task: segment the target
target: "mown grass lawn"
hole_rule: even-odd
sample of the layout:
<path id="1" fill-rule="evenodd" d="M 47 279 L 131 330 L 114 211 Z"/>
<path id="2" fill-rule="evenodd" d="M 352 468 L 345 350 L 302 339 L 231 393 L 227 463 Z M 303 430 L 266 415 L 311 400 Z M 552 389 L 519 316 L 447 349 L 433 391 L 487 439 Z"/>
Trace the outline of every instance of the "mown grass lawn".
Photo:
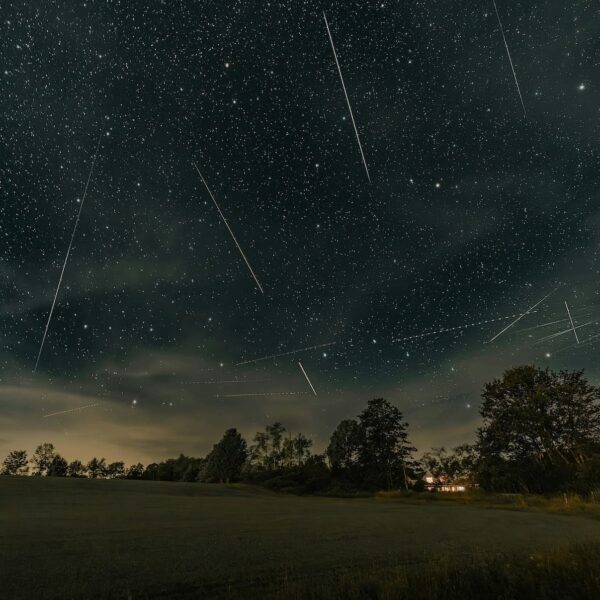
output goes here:
<path id="1" fill-rule="evenodd" d="M 261 585 L 278 586 L 284 581 L 318 582 L 332 579 L 332 575 L 367 569 L 419 565 L 443 556 L 469 561 L 474 557 L 504 553 L 530 553 L 570 543 L 600 540 L 600 521 L 582 516 L 552 514 L 548 512 L 515 511 L 448 503 L 415 504 L 377 499 L 341 499 L 279 495 L 251 487 L 138 481 L 0 477 L 0 597 L 9 599 L 132 598 L 209 598 L 237 594 L 261 598 Z"/>

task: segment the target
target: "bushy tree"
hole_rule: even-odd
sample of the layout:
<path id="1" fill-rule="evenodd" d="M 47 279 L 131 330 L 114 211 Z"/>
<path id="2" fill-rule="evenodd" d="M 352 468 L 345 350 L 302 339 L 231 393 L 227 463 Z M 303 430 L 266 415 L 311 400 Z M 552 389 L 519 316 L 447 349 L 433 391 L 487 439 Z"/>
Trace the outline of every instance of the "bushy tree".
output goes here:
<path id="1" fill-rule="evenodd" d="M 81 478 L 86 476 L 86 468 L 80 460 L 75 460 L 68 464 L 67 471 L 67 476 L 70 477 Z"/>
<path id="2" fill-rule="evenodd" d="M 283 436 L 286 430 L 281 423 L 277 422 L 266 427 L 264 432 L 258 432 L 253 439 L 254 443 L 250 449 L 250 458 L 251 462 L 254 467 L 268 471 L 273 471 L 282 468 L 283 464 Z"/>
<path id="3" fill-rule="evenodd" d="M 7 455 L 2 464 L 2 468 L 0 474 L 5 475 L 26 475 L 29 469 L 27 452 L 24 450 L 13 450 Z"/>
<path id="4" fill-rule="evenodd" d="M 347 419 L 341 421 L 334 431 L 330 439 L 326 452 L 332 471 L 334 475 L 351 475 L 356 469 L 358 464 L 360 441 L 360 427 L 357 421 L 352 419 Z"/>
<path id="5" fill-rule="evenodd" d="M 89 477 L 93 479 L 97 478 L 101 478 L 105 477 L 107 468 L 106 462 L 104 458 L 99 459 L 94 456 L 88 463 L 86 467 L 87 472 Z"/>
<path id="6" fill-rule="evenodd" d="M 109 464 L 106 468 L 106 474 L 105 472 L 106 477 L 114 479 L 115 478 L 123 478 L 125 474 L 125 467 L 123 461 L 118 461 Z"/>
<path id="7" fill-rule="evenodd" d="M 151 463 L 146 466 L 141 479 L 148 480 L 154 480 L 152 481 L 158 480 L 158 467 L 159 467 L 158 463 Z"/>
<path id="8" fill-rule="evenodd" d="M 141 479 L 143 475 L 144 471 L 144 466 L 138 462 L 138 463 L 130 466 L 127 470 L 125 475 L 127 479 Z"/>
<path id="9" fill-rule="evenodd" d="M 66 460 L 59 454 L 55 454 L 53 457 L 47 470 L 47 476 L 60 477 L 66 477 L 68 470 L 68 464 Z"/>
<path id="10" fill-rule="evenodd" d="M 599 452 L 600 438 L 600 388 L 589 384 L 581 371 L 564 371 L 556 372 L 527 365 L 506 370 L 503 377 L 485 385 L 480 411 L 484 424 L 478 429 L 476 448 L 479 454 L 477 469 L 478 480 L 485 489 L 503 491 L 549 492 L 569 488 L 589 461 Z"/>
<path id="11" fill-rule="evenodd" d="M 283 440 L 282 449 L 283 466 L 286 468 L 293 468 L 302 466 L 309 457 L 312 444 L 312 440 L 308 439 L 304 434 L 300 433 L 293 437 L 290 435 Z"/>
<path id="12" fill-rule="evenodd" d="M 412 453 L 416 450 L 408 440 L 408 425 L 404 420 L 402 412 L 382 397 L 368 401 L 367 408 L 359 414 L 359 445 L 358 449 L 359 463 L 365 485 L 370 488 L 392 489 L 402 485 L 408 488 L 408 472 L 412 464 Z"/>
<path id="13" fill-rule="evenodd" d="M 37 447 L 32 457 L 31 461 L 33 465 L 33 475 L 40 476 L 44 476 L 48 474 L 48 470 L 55 456 L 55 449 L 52 443 L 43 443 Z"/>
<path id="14" fill-rule="evenodd" d="M 475 455 L 474 448 L 468 444 L 464 444 L 456 447 L 448 452 L 444 447 L 438 448 L 434 448 L 423 455 L 420 462 L 423 471 L 428 471 L 437 483 L 471 483 L 474 476 Z"/>
<path id="15" fill-rule="evenodd" d="M 248 454 L 246 442 L 241 435 L 234 427 L 226 431 L 221 439 L 213 448 L 207 459 L 205 470 L 205 478 L 210 481 L 211 480 L 228 483 L 240 478 L 242 466 L 246 461 Z"/>

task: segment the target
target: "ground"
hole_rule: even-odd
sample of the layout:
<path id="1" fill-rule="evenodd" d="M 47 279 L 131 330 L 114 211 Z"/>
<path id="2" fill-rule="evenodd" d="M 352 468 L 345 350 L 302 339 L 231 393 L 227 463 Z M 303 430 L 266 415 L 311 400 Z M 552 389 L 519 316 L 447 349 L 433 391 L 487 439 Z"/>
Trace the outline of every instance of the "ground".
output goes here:
<path id="1" fill-rule="evenodd" d="M 580 516 L 488 508 L 441 503 L 414 504 L 382 499 L 341 499 L 279 495 L 251 487 L 176 483 L 47 478 L 0 477 L 0 599 L 135 598 L 191 598 L 216 597 L 232 590 L 253 590 L 263 582 L 286 577 L 318 578 L 325 573 L 362 566 L 423 562 L 440 553 L 455 555 L 486 552 L 529 552 L 572 542 L 600 539 L 600 521 Z"/>

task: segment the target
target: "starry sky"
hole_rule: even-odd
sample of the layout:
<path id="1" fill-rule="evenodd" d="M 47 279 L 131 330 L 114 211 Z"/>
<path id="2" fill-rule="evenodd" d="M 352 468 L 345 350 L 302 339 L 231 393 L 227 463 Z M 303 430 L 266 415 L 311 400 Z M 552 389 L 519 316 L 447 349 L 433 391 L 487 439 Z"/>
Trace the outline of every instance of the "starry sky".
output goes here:
<path id="1" fill-rule="evenodd" d="M 67 458 L 101 456 L 146 462 L 180 453 L 203 455 L 227 427 L 236 426 L 247 436 L 274 420 L 311 436 L 320 451 L 339 420 L 357 415 L 369 398 L 384 396 L 404 411 L 419 450 L 471 441 L 477 420 L 482 385 L 511 366 L 528 362 L 553 368 L 584 368 L 594 384 L 600 380 L 596 351 L 600 345 L 599 250 L 599 106 L 600 20 L 591 0 L 496 1 L 520 90 L 515 81 L 493 1 L 230 1 L 5 1 L 0 12 L 0 454 L 50 440 Z M 198 166 L 265 292 L 259 290 L 193 164 Z M 323 16 L 325 10 L 371 181 L 366 173 Z M 81 213 L 37 369 L 36 360 L 80 207 Z M 545 297 L 537 306 L 491 343 L 495 335 Z M 315 397 L 299 367 L 300 360 L 316 391 Z M 284 356 L 237 365 L 276 353 Z"/>

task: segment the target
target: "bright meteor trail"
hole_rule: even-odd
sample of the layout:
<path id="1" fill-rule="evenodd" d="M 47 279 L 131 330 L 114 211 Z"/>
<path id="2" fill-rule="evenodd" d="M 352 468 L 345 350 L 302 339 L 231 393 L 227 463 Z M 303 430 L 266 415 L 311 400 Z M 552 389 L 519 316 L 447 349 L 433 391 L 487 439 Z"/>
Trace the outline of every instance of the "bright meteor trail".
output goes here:
<path id="1" fill-rule="evenodd" d="M 567 302 L 565 300 L 565 305 L 572 330 L 576 339 L 578 345 L 580 341 L 575 327 L 573 321 Z"/>
<path id="2" fill-rule="evenodd" d="M 509 329 L 534 309 L 545 300 L 559 288 L 557 287 L 538 302 L 527 310 L 526 312 L 522 314 L 501 331 L 497 334 L 491 339 L 490 339 L 488 343 L 492 342 Z"/>
<path id="3" fill-rule="evenodd" d="M 86 197 L 99 149 L 102 137 L 102 134 L 98 140 L 95 153 L 92 162 L 85 187 L 84 192 L 72 233 L 58 282 L 46 325 L 34 368 L 34 372 L 37 370 L 40 359 L 54 310 L 66 267 L 70 254 L 77 229 Z"/>
<path id="4" fill-rule="evenodd" d="M 323 13 L 325 23 L 327 31 L 333 52 L 335 61 L 346 100 L 354 129 L 363 163 L 369 183 L 371 183 L 371 179 L 361 143 L 358 131 L 347 92 L 343 78 L 341 69 L 334 44 L 325 13 Z"/>
<path id="5" fill-rule="evenodd" d="M 242 257 L 248 268 L 260 292 L 264 295 L 264 291 L 253 270 L 250 264 L 236 238 L 229 224 L 201 173 L 196 163 L 192 163 L 199 175 L 219 214 L 227 228 Z"/>
<path id="6" fill-rule="evenodd" d="M 497 6 L 495 0 L 492 0 L 495 10 L 499 26 L 502 36 L 512 71 L 514 78 L 517 90 L 523 110 L 524 116 L 527 119 L 527 115 L 523 99 L 519 85 L 515 69 L 513 63 L 505 35 L 500 17 Z"/>
<path id="7" fill-rule="evenodd" d="M 315 396 L 317 396 L 317 393 L 305 370 L 301 362 L 299 361 L 298 360 L 298 364 L 303 374 L 307 381 Z"/>

